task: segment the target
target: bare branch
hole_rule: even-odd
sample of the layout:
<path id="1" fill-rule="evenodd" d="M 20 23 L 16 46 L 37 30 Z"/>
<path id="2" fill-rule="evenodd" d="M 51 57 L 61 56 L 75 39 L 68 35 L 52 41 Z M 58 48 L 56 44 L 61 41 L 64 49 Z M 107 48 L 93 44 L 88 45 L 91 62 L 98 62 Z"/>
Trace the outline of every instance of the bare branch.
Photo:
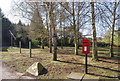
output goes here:
<path id="1" fill-rule="evenodd" d="M 73 13 L 68 10 L 62 3 L 58 3 L 64 8 L 65 8 L 66 12 L 67 10 L 72 16 Z"/>

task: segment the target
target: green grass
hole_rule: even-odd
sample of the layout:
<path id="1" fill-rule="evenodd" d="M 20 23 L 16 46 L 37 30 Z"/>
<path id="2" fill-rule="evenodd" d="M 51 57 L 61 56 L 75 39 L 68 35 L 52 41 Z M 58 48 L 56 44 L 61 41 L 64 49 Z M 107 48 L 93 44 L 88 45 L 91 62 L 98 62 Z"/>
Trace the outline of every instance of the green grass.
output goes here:
<path id="1" fill-rule="evenodd" d="M 22 47 L 22 54 L 19 53 L 19 48 L 15 48 L 15 47 L 13 48 L 7 48 L 9 49 L 8 52 L 3 52 L 2 55 L 2 59 L 8 66 L 12 68 L 16 71 L 24 73 L 28 67 L 34 63 L 35 62 L 39 62 L 46 68 L 48 72 L 37 77 L 39 79 L 66 79 L 66 75 L 67 76 L 72 72 L 79 72 L 84 73 L 84 72 L 85 54 L 82 54 L 80 48 L 79 51 L 79 55 L 75 55 L 74 52 L 74 47 L 64 47 L 64 49 L 58 48 L 58 61 L 52 61 L 53 54 L 48 52 L 50 51 L 49 50 L 46 46 L 45 49 L 41 49 L 37 48 L 38 49 L 32 49 L 32 58 L 29 58 L 29 49 L 23 49 Z M 95 76 L 100 76 L 100 79 L 104 79 L 113 78 L 117 77 L 118 71 L 118 58 L 117 60 L 115 56 L 114 59 L 112 59 L 108 58 L 109 52 L 108 48 L 98 48 L 99 52 L 98 50 L 99 56 L 102 57 L 98 59 L 101 61 L 92 61 L 91 58 L 91 53 L 89 54 L 88 61 L 88 72 L 94 75 Z M 116 54 L 120 53 L 115 49 L 114 48 L 114 53 Z"/>

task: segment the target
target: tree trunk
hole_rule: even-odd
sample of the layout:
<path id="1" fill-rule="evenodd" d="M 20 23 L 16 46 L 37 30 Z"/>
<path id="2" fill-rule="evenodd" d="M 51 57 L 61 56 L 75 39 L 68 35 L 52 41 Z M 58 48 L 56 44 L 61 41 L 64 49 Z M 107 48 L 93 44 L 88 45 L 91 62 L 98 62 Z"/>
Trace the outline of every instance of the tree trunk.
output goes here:
<path id="1" fill-rule="evenodd" d="M 92 2 L 94 1 L 90 2 L 91 10 L 91 16 L 92 30 L 93 37 L 92 42 L 92 59 L 94 60 L 98 60 L 97 48 L 97 44 L 96 33 L 95 20 L 94 7 L 94 2 Z"/>
<path id="2" fill-rule="evenodd" d="M 63 28 L 63 46 L 65 46 L 65 28 Z"/>
<path id="3" fill-rule="evenodd" d="M 49 47 L 49 43 L 50 39 L 49 41 L 50 37 L 50 34 L 49 36 L 50 31 L 49 30 L 48 19 L 48 12 L 46 12 L 46 23 L 48 34 L 49 38 L 47 39 L 48 43 L 48 49 Z"/>
<path id="4" fill-rule="evenodd" d="M 53 45 L 53 60 L 56 61 L 57 61 L 57 37 L 55 27 L 54 15 L 53 10 L 53 4 L 51 2 L 50 7 L 49 15 L 50 21 L 50 25 L 52 26 L 50 26 L 52 31 L 52 35 Z"/>
<path id="5" fill-rule="evenodd" d="M 79 41 L 80 39 L 79 36 L 80 38 L 79 33 L 80 26 L 79 28 L 80 24 L 79 21 L 80 19 L 79 18 L 80 14 L 79 16 L 80 8 L 78 4 L 78 9 L 77 16 L 77 31 L 78 37 L 77 35 L 78 46 L 78 50 L 79 48 L 80 41 Z M 77 3 L 79 4 L 81 3 Z"/>
<path id="6" fill-rule="evenodd" d="M 49 37 L 49 43 L 50 53 L 52 53 L 52 33 L 51 26 L 50 24 L 50 28 Z"/>
<path id="7" fill-rule="evenodd" d="M 120 53 L 120 49 L 119 51 L 120 47 L 120 23 L 117 25 L 119 25 L 118 30 L 118 52 Z M 118 77 L 120 81 L 120 72 L 119 72 L 118 71 Z M 120 6 L 118 9 L 119 13 L 120 11 Z M 118 59 L 119 61 L 120 55 L 119 53 L 118 56 L 119 57 Z M 119 65 L 118 67 L 119 69 L 118 70 L 120 71 L 120 67 Z M 116 22 L 120 22 L 120 19 L 119 20 Z M 120 15 L 119 16 L 118 18 L 120 18 Z M 117 62 L 120 63 L 120 61 Z"/>
<path id="8" fill-rule="evenodd" d="M 50 20 L 50 24 L 49 24 L 49 52 L 52 53 L 52 27 L 51 27 L 51 20 Z M 47 4 L 47 8 L 46 8 L 48 12 L 47 12 L 47 15 L 49 15 L 47 16 L 50 19 L 50 14 L 51 12 L 50 12 L 50 3 L 46 3 Z M 47 22 L 49 22 L 47 21 Z M 49 17 L 48 16 L 49 16 Z"/>
<path id="9" fill-rule="evenodd" d="M 62 19 L 61 14 L 63 13 L 60 13 L 60 26 L 61 32 L 60 30 L 61 34 L 61 49 L 63 49 L 63 45 L 62 34 Z"/>
<path id="10" fill-rule="evenodd" d="M 115 22 L 115 17 L 116 13 L 115 15 L 116 11 L 116 2 L 114 2 L 114 7 L 113 18 L 112 27 L 110 40 L 110 51 L 109 49 L 110 53 L 110 57 L 111 57 L 115 56 L 113 54 L 113 47 L 114 35 Z"/>
<path id="11" fill-rule="evenodd" d="M 72 13 L 73 17 L 73 21 L 74 33 L 74 37 L 75 49 L 75 54 L 78 55 L 78 40 L 77 39 L 78 35 L 76 25 L 75 21 L 76 23 L 75 18 L 75 13 L 74 6 L 74 2 L 72 3 L 73 11 L 73 15 Z"/>
<path id="12" fill-rule="evenodd" d="M 41 48 L 44 49 L 44 40 L 45 39 L 41 38 Z"/>
<path id="13" fill-rule="evenodd" d="M 120 29 L 118 32 L 118 41 L 119 41 L 118 44 L 118 51 L 120 54 L 120 39 L 119 39 L 120 37 Z M 118 77 L 120 80 L 120 73 L 119 71 L 118 73 Z M 118 64 L 118 70 L 120 71 L 120 66 Z M 118 59 L 119 61 L 120 55 L 119 53 L 118 56 L 119 57 Z M 119 24 L 119 30 L 120 28 L 120 23 Z M 120 21 L 119 19 L 118 22 L 120 22 Z M 117 62 L 120 63 L 120 61 Z M 119 9 L 120 9 L 120 8 L 119 7 Z"/>
<path id="14" fill-rule="evenodd" d="M 79 33 L 78 34 L 77 40 L 78 44 L 77 49 L 79 49 L 80 40 L 79 35 Z M 79 28 L 76 30 L 79 32 Z"/>

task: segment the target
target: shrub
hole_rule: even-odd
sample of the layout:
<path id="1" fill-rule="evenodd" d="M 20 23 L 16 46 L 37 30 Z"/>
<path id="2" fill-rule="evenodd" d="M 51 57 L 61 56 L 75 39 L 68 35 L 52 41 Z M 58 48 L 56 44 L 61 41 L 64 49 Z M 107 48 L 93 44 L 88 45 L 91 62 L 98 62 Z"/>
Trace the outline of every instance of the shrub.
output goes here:
<path id="1" fill-rule="evenodd" d="M 8 51 L 7 48 L 2 48 L 2 51 Z"/>
<path id="2" fill-rule="evenodd" d="M 32 40 L 32 43 L 33 47 L 39 47 L 39 40 Z"/>
<path id="3" fill-rule="evenodd" d="M 107 47 L 111 45 L 109 43 L 101 42 L 97 42 L 97 46 L 100 47 Z"/>

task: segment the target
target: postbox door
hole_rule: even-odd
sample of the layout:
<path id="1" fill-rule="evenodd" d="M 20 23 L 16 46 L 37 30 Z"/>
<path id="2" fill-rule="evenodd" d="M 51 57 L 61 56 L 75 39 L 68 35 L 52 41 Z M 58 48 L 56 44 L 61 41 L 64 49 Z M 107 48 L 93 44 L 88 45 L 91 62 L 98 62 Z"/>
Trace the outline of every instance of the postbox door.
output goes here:
<path id="1" fill-rule="evenodd" d="M 82 52 L 86 54 L 89 53 L 89 46 L 88 45 L 84 45 L 82 48 Z"/>

